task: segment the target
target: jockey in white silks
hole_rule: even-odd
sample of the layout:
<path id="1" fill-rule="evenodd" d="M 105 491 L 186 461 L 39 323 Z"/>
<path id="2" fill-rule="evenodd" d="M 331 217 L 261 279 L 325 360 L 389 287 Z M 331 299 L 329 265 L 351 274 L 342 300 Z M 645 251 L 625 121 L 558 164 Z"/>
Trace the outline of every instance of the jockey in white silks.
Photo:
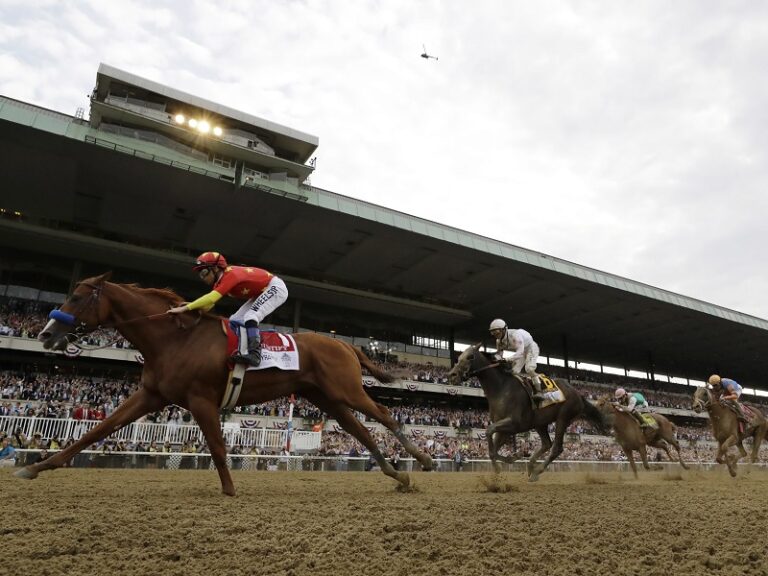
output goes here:
<path id="1" fill-rule="evenodd" d="M 523 372 L 530 377 L 535 391 L 534 398 L 539 400 L 542 391 L 540 381 L 536 372 L 537 362 L 540 350 L 530 333 L 523 329 L 508 329 L 505 321 L 501 319 L 496 319 L 491 322 L 489 329 L 490 333 L 496 340 L 496 359 L 501 362 L 510 362 L 514 374 L 519 374 Z M 512 356 L 505 360 L 503 354 L 504 350 L 513 352 Z"/>

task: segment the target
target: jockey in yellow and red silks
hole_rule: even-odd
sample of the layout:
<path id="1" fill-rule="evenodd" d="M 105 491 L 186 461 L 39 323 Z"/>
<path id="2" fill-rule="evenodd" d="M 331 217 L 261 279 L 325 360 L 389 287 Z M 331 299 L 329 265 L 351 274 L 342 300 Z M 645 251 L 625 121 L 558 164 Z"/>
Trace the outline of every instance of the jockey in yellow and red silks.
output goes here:
<path id="1" fill-rule="evenodd" d="M 236 359 L 257 366 L 261 363 L 260 337 L 259 324 L 263 319 L 286 301 L 288 294 L 287 286 L 280 278 L 261 268 L 229 265 L 223 255 L 217 252 L 205 252 L 198 257 L 193 268 L 204 282 L 212 287 L 212 291 L 189 303 L 169 310 L 173 314 L 199 309 L 209 311 L 224 295 L 246 301 L 237 312 L 230 317 L 231 321 L 245 325 L 248 338 L 248 355 L 235 355 Z"/>

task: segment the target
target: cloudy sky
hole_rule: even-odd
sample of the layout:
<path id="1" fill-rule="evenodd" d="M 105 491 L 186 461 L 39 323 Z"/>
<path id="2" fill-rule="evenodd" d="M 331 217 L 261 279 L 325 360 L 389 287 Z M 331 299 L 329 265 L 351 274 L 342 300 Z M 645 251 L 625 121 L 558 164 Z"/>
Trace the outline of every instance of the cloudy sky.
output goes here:
<path id="1" fill-rule="evenodd" d="M 72 114 L 86 103 L 101 62 L 320 137 L 314 185 L 768 319 L 768 281 L 763 254 L 768 243 L 767 207 L 768 161 L 768 2 L 574 2 L 363 0 L 331 1 L 88 1 L 0 0 L 0 94 Z M 419 58 L 424 46 L 440 60 Z"/>

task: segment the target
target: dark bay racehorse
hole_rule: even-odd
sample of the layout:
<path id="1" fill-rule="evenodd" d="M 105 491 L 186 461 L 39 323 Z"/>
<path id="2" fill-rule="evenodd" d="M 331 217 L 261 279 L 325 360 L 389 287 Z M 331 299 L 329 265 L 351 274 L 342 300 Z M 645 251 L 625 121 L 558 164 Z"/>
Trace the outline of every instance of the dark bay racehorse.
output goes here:
<path id="1" fill-rule="evenodd" d="M 503 370 L 485 354 L 479 351 L 480 343 L 465 349 L 448 375 L 449 383 L 454 386 L 474 375 L 478 377 L 488 402 L 491 423 L 487 429 L 487 437 L 490 457 L 496 471 L 500 469 L 499 460 L 509 464 L 523 456 L 517 452 L 508 458 L 498 453 L 499 448 L 514 438 L 516 434 L 534 429 L 541 438 L 541 447 L 531 456 L 527 466 L 530 481 L 537 481 L 539 476 L 562 452 L 564 435 L 569 424 L 579 416 L 584 416 L 602 431 L 606 429 L 602 414 L 563 379 L 554 380 L 565 396 L 565 401 L 538 409 L 532 407 L 530 396 L 518 380 Z M 555 439 L 553 444 L 548 432 L 548 425 L 555 422 Z M 536 464 L 537 459 L 548 451 L 548 456 L 542 464 Z"/>
<path id="2" fill-rule="evenodd" d="M 638 451 L 645 469 L 650 470 L 647 458 L 647 446 L 664 450 L 671 462 L 673 460 L 668 446 L 673 445 L 677 453 L 679 463 L 685 469 L 689 469 L 682 459 L 679 443 L 675 436 L 676 426 L 661 414 L 651 413 L 650 416 L 657 422 L 658 428 L 647 427 L 643 429 L 636 419 L 629 413 L 618 409 L 606 396 L 598 400 L 596 405 L 603 413 L 607 422 L 613 427 L 615 439 L 628 459 L 635 477 L 638 477 L 633 451 Z"/>
<path id="3" fill-rule="evenodd" d="M 768 431 L 768 423 L 764 415 L 753 407 L 749 407 L 754 414 L 751 423 L 744 431 L 740 431 L 738 418 L 732 410 L 722 404 L 712 391 L 706 387 L 700 387 L 695 391 L 693 399 L 693 410 L 699 414 L 702 410 L 707 410 L 714 437 L 718 443 L 718 450 L 716 458 L 717 463 L 726 463 L 731 476 L 735 477 L 737 473 L 736 467 L 738 460 L 748 455 L 743 445 L 743 440 L 749 437 L 753 438 L 753 444 L 750 459 L 750 464 L 756 462 L 761 444 Z M 738 449 L 739 455 L 729 454 L 729 449 L 735 445 Z"/>
<path id="4" fill-rule="evenodd" d="M 110 274 L 82 280 L 62 307 L 58 317 L 69 315 L 78 336 L 104 326 L 114 327 L 141 352 L 145 361 L 139 389 L 122 403 L 111 415 L 71 446 L 17 472 L 18 477 L 33 479 L 42 471 L 60 467 L 85 448 L 141 417 L 173 403 L 190 410 L 206 439 L 225 494 L 235 496 L 235 489 L 226 462 L 226 445 L 222 434 L 218 408 L 224 394 L 228 373 L 226 365 L 226 340 L 219 316 L 205 315 L 195 318 L 194 313 L 184 314 L 181 321 L 191 326 L 183 330 L 172 316 L 164 314 L 170 307 L 179 305 L 182 299 L 170 290 L 154 289 L 109 282 Z M 361 365 L 382 382 L 391 382 L 392 378 L 380 370 L 359 350 L 343 341 L 311 333 L 298 333 L 294 335 L 300 358 L 300 368 L 297 372 L 272 369 L 246 372 L 238 405 L 258 404 L 294 393 L 301 395 L 333 418 L 368 449 L 385 474 L 408 487 L 410 480 L 407 473 L 398 471 L 385 459 L 367 429 L 351 411 L 356 410 L 380 422 L 389 429 L 426 470 L 432 469 L 432 460 L 409 441 L 385 406 L 373 401 L 362 386 Z M 74 339 L 73 326 L 58 320 L 51 320 L 38 336 L 46 349 L 61 350 Z"/>

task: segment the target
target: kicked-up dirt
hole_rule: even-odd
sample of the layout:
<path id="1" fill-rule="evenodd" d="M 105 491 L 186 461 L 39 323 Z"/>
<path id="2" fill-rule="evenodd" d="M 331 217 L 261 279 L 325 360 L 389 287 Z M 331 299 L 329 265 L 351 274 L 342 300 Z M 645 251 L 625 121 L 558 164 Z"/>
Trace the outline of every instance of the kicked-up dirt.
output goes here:
<path id="1" fill-rule="evenodd" d="M 768 575 L 768 472 L 759 469 L 733 480 L 722 471 L 644 471 L 638 481 L 617 473 L 546 473 L 538 483 L 528 484 L 522 474 L 414 473 L 415 492 L 396 492 L 395 483 L 380 473 L 232 472 L 240 495 L 235 499 L 220 495 L 216 472 L 200 471 L 62 469 L 44 473 L 34 482 L 14 478 L 10 469 L 0 469 L 0 535 L 3 551 L 0 557 L 0 574 L 14 575 L 273 575 L 314 576 L 330 574 L 447 575 L 486 576 L 496 574 L 585 576 L 598 575 Z"/>

